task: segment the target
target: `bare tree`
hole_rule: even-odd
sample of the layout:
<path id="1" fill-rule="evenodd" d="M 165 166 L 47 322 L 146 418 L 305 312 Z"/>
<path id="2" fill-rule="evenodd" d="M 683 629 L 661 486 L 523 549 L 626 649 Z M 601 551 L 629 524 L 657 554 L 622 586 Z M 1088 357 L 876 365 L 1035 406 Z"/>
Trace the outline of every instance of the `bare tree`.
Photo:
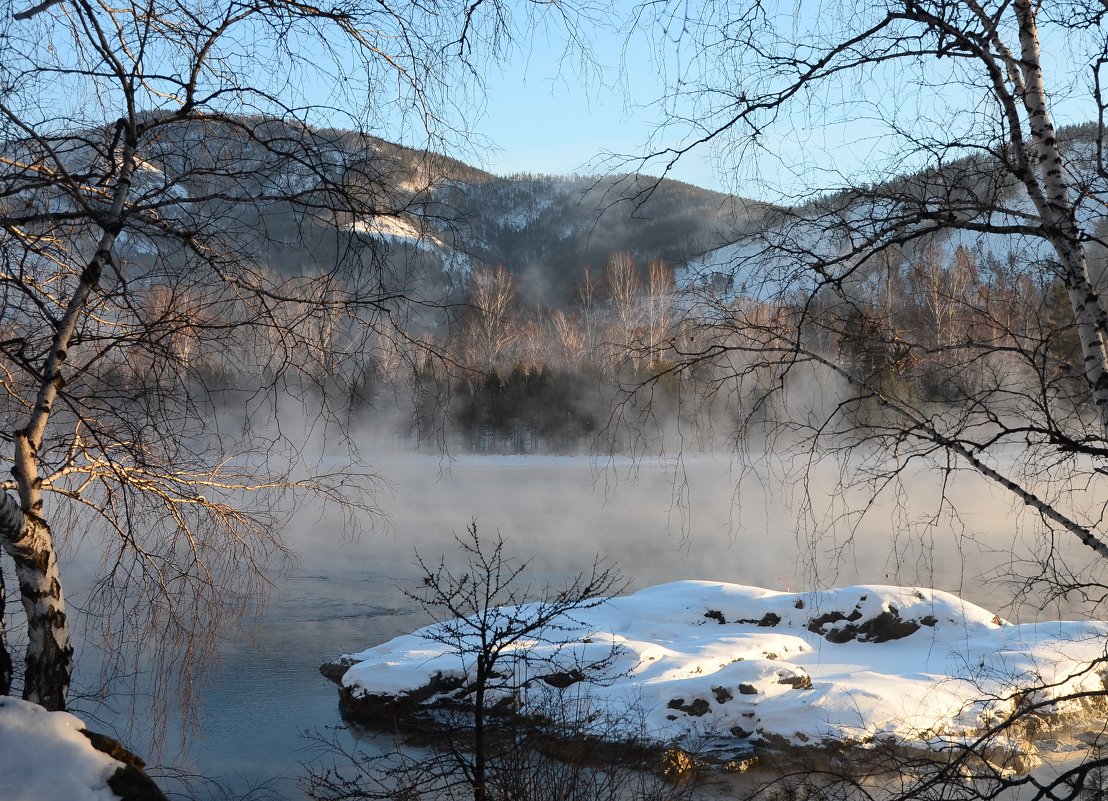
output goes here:
<path id="1" fill-rule="evenodd" d="M 743 295 L 688 289 L 688 337 L 670 353 L 682 373 L 715 365 L 717 380 L 776 387 L 780 394 L 814 380 L 825 386 L 816 408 L 778 405 L 787 442 L 838 456 L 852 468 L 843 473 L 878 490 L 895 487 L 903 466 L 924 459 L 944 471 L 964 468 L 978 472 L 1097 554 L 1108 558 L 1102 527 L 1104 459 L 1108 456 L 1108 377 L 1105 350 L 1108 314 L 1090 273 L 1090 262 L 1100 250 L 1105 186 L 1102 121 L 1060 132 L 1051 118 L 1049 82 L 1089 85 L 1088 110 L 1102 109 L 1099 78 L 1107 61 L 1099 30 L 1105 10 L 1099 3 L 1060 8 L 1019 3 L 935 3 L 889 0 L 841 14 L 806 15 L 794 27 L 763 5 L 739 8 L 721 1 L 692 16 L 679 4 L 643 6 L 642 13 L 664 28 L 684 19 L 682 38 L 703 46 L 660 57 L 694 60 L 680 64 L 687 79 L 668 99 L 673 128 L 691 119 L 696 131 L 681 143 L 652 153 L 669 165 L 693 148 L 711 142 L 747 164 L 789 137 L 789 121 L 802 111 L 817 126 L 870 140 L 875 157 L 855 179 L 831 151 L 822 163 L 809 150 L 800 166 L 814 182 L 788 190 L 809 199 L 780 205 L 763 227 L 709 258 L 715 269 L 729 269 L 746 295 L 776 309 L 768 324 L 745 313 Z M 1046 77 L 1040 39 L 1043 30 L 1066 41 L 1087 71 Z M 892 301 L 895 283 L 915 282 L 926 317 L 909 326 L 908 310 Z M 1057 283 L 1067 300 L 1065 319 L 1046 326 L 1043 289 Z M 979 279 L 966 258 L 971 247 L 1003 266 Z M 1069 330 L 1081 347 L 1078 360 L 1059 359 L 1056 343 Z M 766 424 L 764 400 L 744 408 L 760 428 Z M 887 83 L 894 92 L 858 93 L 847 88 Z M 925 382 L 950 390 L 946 398 L 919 391 Z M 889 96 L 914 98 L 914 106 L 885 102 Z M 718 65 L 729 64 L 731 80 L 722 83 Z M 845 90 L 843 103 L 817 100 Z"/>
<path id="2" fill-rule="evenodd" d="M 632 351 L 640 337 L 644 314 L 642 283 L 636 261 L 629 252 L 617 252 L 610 258 L 605 271 L 605 278 L 610 304 L 608 344 L 611 351 L 607 359 L 614 365 L 618 365 Z"/>
<path id="3" fill-rule="evenodd" d="M 171 0 L 115 3 L 69 0 L 6 10 L 0 33 L 0 338 L 0 458 L 12 467 L 0 503 L 0 548 L 14 567 L 27 624 L 23 696 L 50 709 L 65 709 L 73 667 L 73 647 L 59 558 L 59 545 L 100 547 L 103 567 L 88 613 L 103 626 L 110 675 L 121 660 L 152 652 L 156 690 L 180 689 L 187 703 L 193 676 L 211 653 L 212 633 L 264 596 L 270 559 L 283 553 L 278 531 L 305 492 L 340 504 L 354 528 L 360 512 L 371 511 L 366 476 L 350 470 L 331 476 L 301 459 L 297 437 L 266 423 L 286 395 L 320 403 L 319 372 L 341 373 L 365 345 L 408 338 L 404 322 L 417 295 L 410 260 L 390 258 L 378 232 L 391 226 L 416 232 L 442 165 L 432 154 L 401 151 L 363 132 L 374 126 L 398 137 L 418 131 L 430 145 L 461 133 L 456 108 L 476 62 L 495 55 L 514 22 L 503 4 L 345 3 L 335 7 L 274 1 L 216 4 Z M 9 660 L 0 638 L 0 665 Z M 319 126 L 341 124 L 361 133 Z"/>
<path id="4" fill-rule="evenodd" d="M 467 316 L 463 326 L 463 349 L 469 352 L 465 363 L 485 373 L 505 366 L 504 361 L 510 357 L 513 347 L 522 334 L 516 319 L 516 294 L 514 278 L 503 265 L 494 268 L 483 268 L 475 270 L 470 277 L 467 295 Z"/>
<path id="5" fill-rule="evenodd" d="M 930 467 L 944 491 L 938 507 L 922 511 L 934 523 L 951 509 L 946 489 L 960 470 L 976 473 L 1028 509 L 1045 532 L 1041 556 L 1026 578 L 1045 593 L 1093 601 L 1103 615 L 1108 502 L 1108 312 L 1091 268 L 1104 250 L 1104 106 L 1100 83 L 1108 58 L 1103 36 L 1106 8 L 1099 2 L 1058 3 L 883 0 L 833 9 L 711 2 L 692 12 L 685 3 L 643 4 L 639 15 L 665 31 L 659 54 L 681 77 L 666 100 L 676 144 L 653 149 L 665 168 L 696 147 L 711 145 L 746 178 L 757 160 L 783 164 L 772 196 L 779 202 L 760 228 L 703 260 L 707 268 L 732 273 L 731 291 L 719 292 L 691 280 L 681 304 L 686 313 L 684 332 L 667 355 L 675 365 L 652 380 L 694 377 L 737 399 L 741 456 L 769 451 L 785 469 L 775 477 L 797 482 L 803 513 L 822 501 L 812 490 L 812 466 L 831 461 L 842 503 L 822 520 L 853 527 L 883 497 L 910 505 L 918 468 Z M 889 775 L 906 781 L 893 794 L 909 797 L 994 797 L 998 775 L 960 785 L 960 768 L 945 765 Z M 1083 110 L 1099 119 L 1082 127 L 1058 128 L 1052 117 L 1052 101 L 1083 95 Z M 868 158 L 847 162 L 842 156 L 864 144 Z M 978 743 L 966 760 L 983 759 L 989 745 Z M 1045 41 L 1066 55 L 1056 59 L 1043 50 Z M 820 152 L 820 140 L 837 144 Z"/>
<path id="6" fill-rule="evenodd" d="M 408 594 L 440 624 L 427 631 L 433 642 L 456 651 L 466 671 L 465 696 L 470 699 L 468 721 L 473 730 L 472 760 L 466 760 L 461 771 L 472 789 L 474 801 L 485 801 L 494 780 L 489 763 L 492 736 L 488 730 L 491 698 L 519 694 L 542 673 L 532 664 L 526 672 L 516 666 L 537 659 L 533 653 L 537 646 L 551 645 L 558 649 L 569 645 L 560 634 L 573 624 L 573 613 L 596 607 L 626 585 L 617 569 L 596 561 L 588 574 L 579 574 L 559 588 L 548 588 L 532 599 L 525 579 L 528 563 L 514 563 L 505 553 L 505 542 L 499 535 L 491 546 L 483 543 L 473 522 L 464 537 L 455 538 L 466 564 L 459 573 L 442 561 L 432 565 L 420 559 L 424 591 Z M 546 656 L 551 670 L 566 676 L 566 684 L 600 680 L 613 655 L 569 667 L 556 657 Z"/>
<path id="7" fill-rule="evenodd" d="M 580 320 L 575 316 L 568 315 L 560 309 L 555 309 L 550 313 L 549 326 L 549 339 L 554 345 L 550 360 L 561 369 L 567 369 L 580 365 L 585 351 L 585 336 Z"/>
<path id="8" fill-rule="evenodd" d="M 617 653 L 606 648 L 587 655 L 569 632 L 578 624 L 573 615 L 599 606 L 626 587 L 618 570 L 597 558 L 591 570 L 568 578 L 559 586 L 531 587 L 528 563 L 511 559 L 500 536 L 489 542 L 480 537 L 474 522 L 463 536 L 456 536 L 458 559 L 441 558 L 436 564 L 417 557 L 423 587 L 404 593 L 427 612 L 435 622 L 420 631 L 430 647 L 457 657 L 458 672 L 445 704 L 431 696 L 422 707 L 399 698 L 396 706 L 380 705 L 379 696 L 348 700 L 347 715 L 357 724 L 359 704 L 364 704 L 370 718 L 395 726 L 402 732 L 422 731 L 433 752 L 415 761 L 401 753 L 384 758 L 342 753 L 350 768 L 314 770 L 306 783 L 310 798 L 410 798 L 535 799 L 679 798 L 685 794 L 666 792 L 665 784 L 641 771 L 613 764 L 604 768 L 588 757 L 589 744 L 600 743 L 597 732 L 585 733 L 590 723 L 599 726 L 587 704 L 588 686 L 603 681 Z M 555 741 L 567 746 L 561 759 L 544 756 L 539 749 Z M 628 778 L 641 787 L 642 793 L 623 794 Z M 522 701 L 529 691 L 539 701 Z M 573 699 L 560 694 L 572 687 Z"/>
<path id="9" fill-rule="evenodd" d="M 675 313 L 674 304 L 674 288 L 673 273 L 658 259 L 649 264 L 644 315 L 643 348 L 646 366 L 652 366 L 659 359 L 665 344 L 672 334 Z"/>
<path id="10" fill-rule="evenodd" d="M 600 301 L 597 283 L 593 277 L 590 269 L 587 264 L 583 269 L 581 280 L 578 287 L 578 307 L 583 329 L 583 346 L 585 355 L 595 353 L 597 347 L 601 344 L 600 323 Z"/>

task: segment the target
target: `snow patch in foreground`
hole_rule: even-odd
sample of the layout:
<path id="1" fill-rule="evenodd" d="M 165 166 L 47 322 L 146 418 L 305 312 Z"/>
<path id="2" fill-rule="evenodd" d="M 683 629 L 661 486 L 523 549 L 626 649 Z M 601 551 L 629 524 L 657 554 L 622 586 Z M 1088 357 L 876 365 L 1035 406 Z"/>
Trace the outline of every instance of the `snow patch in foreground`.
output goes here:
<path id="1" fill-rule="evenodd" d="M 118 797 L 108 786 L 107 781 L 123 764 L 93 747 L 81 731 L 85 727 L 81 720 L 71 714 L 63 712 L 49 712 L 37 705 L 7 696 L 0 698 L 0 797 L 6 801 L 45 801 L 49 799 L 64 799 L 68 801 L 118 801 Z"/>
<path id="2" fill-rule="evenodd" d="M 1010 713 L 1021 702 L 1061 699 L 1075 692 L 1103 690 L 1108 625 L 1097 622 L 1060 622 L 1014 625 L 949 593 L 919 588 L 854 586 L 814 593 L 785 593 L 720 582 L 683 581 L 653 587 L 571 615 L 518 651 L 510 666 L 515 688 L 501 688 L 489 704 L 513 694 L 525 713 L 538 711 L 559 692 L 572 694 L 575 706 L 585 697 L 599 736 L 670 743 L 729 737 L 735 745 L 896 742 L 939 748 L 973 736 Z M 434 625 L 339 660 L 350 665 L 341 682 L 353 699 L 399 697 L 415 690 L 443 686 L 421 704 L 422 710 L 466 699 L 464 685 L 473 675 L 476 644 L 470 637 L 452 645 L 442 625 Z M 599 682 L 563 686 L 574 668 L 615 654 Z M 1087 700 L 1059 700 L 1048 712 L 1054 722 L 1073 722 L 1091 711 Z M 526 605 L 510 613 L 526 615 Z"/>

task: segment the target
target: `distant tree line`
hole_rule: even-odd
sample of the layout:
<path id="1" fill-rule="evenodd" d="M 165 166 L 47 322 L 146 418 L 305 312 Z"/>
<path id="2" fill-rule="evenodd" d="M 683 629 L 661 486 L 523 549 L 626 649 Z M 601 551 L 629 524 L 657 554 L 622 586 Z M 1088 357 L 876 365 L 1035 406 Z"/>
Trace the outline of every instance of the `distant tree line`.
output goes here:
<path id="1" fill-rule="evenodd" d="M 667 433 L 677 431 L 700 447 L 728 447 L 759 434 L 759 422 L 784 415 L 785 406 L 812 395 L 799 392 L 805 373 L 790 376 L 793 394 L 776 393 L 781 378 L 771 370 L 736 391 L 734 376 L 750 374 L 765 357 L 757 343 L 735 347 L 735 336 L 787 336 L 802 323 L 806 345 L 830 359 L 846 361 L 868 386 L 885 387 L 920 404 L 956 405 L 986 390 L 1018 399 L 1018 387 L 1035 386 L 1077 409 L 1088 400 L 1081 374 L 1080 350 L 1063 285 L 1015 256 L 936 243 L 892 256 L 860 273 L 840 292 L 824 291 L 802 301 L 735 291 L 736 281 L 721 282 L 717 273 L 678 288 L 671 268 L 659 260 L 643 265 L 627 252 L 617 252 L 599 272 L 584 267 L 572 308 L 541 308 L 520 297 L 515 276 L 504 266 L 473 268 L 467 275 L 461 298 L 445 318 L 411 317 L 387 334 L 379 331 L 368 344 L 347 319 L 314 313 L 312 389 L 345 406 L 352 420 L 386 426 L 402 447 L 489 452 L 572 452 L 596 448 L 623 452 L 659 449 Z M 169 343 L 180 351 L 176 357 L 205 387 L 222 386 L 230 399 L 265 379 L 265 361 L 259 358 L 256 376 L 244 371 L 242 355 L 225 352 L 232 342 L 191 337 L 188 326 L 203 324 L 203 308 Z M 689 353 L 714 346 L 731 349 L 727 360 L 690 361 Z M 156 311 L 165 289 L 149 288 L 147 306 Z M 852 390 L 846 385 L 815 394 L 824 401 Z M 988 352 L 966 347 L 967 342 L 990 342 Z M 120 364 L 120 383 L 137 366 Z M 279 320 L 270 346 L 281 348 Z M 649 385 L 648 395 L 633 392 Z M 863 403 L 857 409 L 879 412 Z"/>
<path id="2" fill-rule="evenodd" d="M 742 392 L 720 391 L 736 373 L 753 367 L 765 354 L 737 351 L 728 362 L 691 363 L 686 355 L 729 329 L 715 320 L 709 335 L 695 306 L 710 299 L 714 312 L 749 330 L 800 331 L 799 319 L 810 345 L 830 359 L 848 361 L 869 386 L 888 386 L 917 404 L 955 407 L 987 391 L 1001 409 L 1030 397 L 1023 389 L 1031 386 L 1076 410 L 1087 404 L 1088 388 L 1082 377 L 1081 352 L 1063 284 L 1016 257 L 935 242 L 872 266 L 839 292 L 826 291 L 801 302 L 742 293 L 720 298 L 713 282 L 677 288 L 671 271 L 660 262 L 640 266 L 628 253 L 616 253 L 599 276 L 585 270 L 575 309 L 546 311 L 520 304 L 512 275 L 503 267 L 478 269 L 471 274 L 464 305 L 441 343 L 450 364 L 465 366 L 465 371 L 438 371 L 421 389 L 435 394 L 437 403 L 422 405 L 416 429 L 451 431 L 457 444 L 471 450 L 563 450 L 595 446 L 625 450 L 651 446 L 676 425 L 702 443 L 720 446 L 757 435 L 760 420 L 784 415 L 784 406 L 812 396 L 823 402 L 860 390 L 846 385 L 821 393 L 816 385 L 790 395 L 771 392 L 781 378 L 768 370 L 759 382 L 744 382 Z M 650 396 L 629 398 L 628 389 L 650 385 Z M 796 390 L 803 381 L 802 373 L 788 378 Z M 862 404 L 856 408 L 879 415 L 881 409 Z M 965 346 L 988 341 L 989 349 Z"/>

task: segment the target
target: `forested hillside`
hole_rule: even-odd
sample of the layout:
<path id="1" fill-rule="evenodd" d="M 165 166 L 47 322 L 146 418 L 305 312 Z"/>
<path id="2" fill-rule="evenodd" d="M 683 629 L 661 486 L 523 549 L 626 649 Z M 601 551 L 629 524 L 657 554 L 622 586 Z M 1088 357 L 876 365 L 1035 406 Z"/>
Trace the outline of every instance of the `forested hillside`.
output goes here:
<path id="1" fill-rule="evenodd" d="M 204 198 L 205 216 L 238 230 L 238 244 L 260 271 L 280 276 L 311 276 L 319 264 L 348 260 L 353 271 L 378 270 L 384 289 L 417 302 L 393 313 L 400 333 L 376 333 L 368 346 L 348 330 L 351 320 L 318 319 L 318 361 L 308 371 L 321 392 L 335 395 L 357 418 L 387 429 L 406 446 L 518 451 L 652 448 L 672 425 L 695 432 L 705 447 L 730 443 L 751 415 L 768 414 L 756 392 L 721 390 L 729 368 L 685 361 L 714 324 L 731 316 L 762 327 L 785 326 L 798 312 L 819 323 L 821 352 L 846 359 L 876 386 L 898 381 L 921 403 L 947 402 L 971 393 L 997 366 L 994 359 L 973 359 L 949 378 L 960 341 L 985 337 L 1043 355 L 1026 378 L 1080 393 L 1074 365 L 1080 351 L 1065 311 L 1065 288 L 1041 267 L 1050 254 L 1012 237 L 950 229 L 942 220 L 920 219 L 920 232 L 877 259 L 851 260 L 852 244 L 897 221 L 899 205 L 875 198 L 933 196 L 967 220 L 987 207 L 990 219 L 1018 216 L 1025 200 L 978 156 L 898 179 L 890 184 L 815 198 L 795 208 L 777 208 L 645 176 L 493 176 L 455 160 L 342 131 L 311 131 L 328 163 L 299 165 L 271 145 L 308 134 L 278 121 L 250 120 L 270 144 L 264 149 L 232 127 L 197 126 L 188 147 L 166 141 L 166 158 L 145 160 L 137 177 L 153 207 L 165 196 Z M 211 341 L 187 356 L 204 381 L 242 387 L 253 381 L 219 355 L 228 343 Z M 136 274 L 176 256 L 140 228 L 126 236 L 119 260 Z M 348 194 L 363 195 L 363 216 L 337 219 L 325 207 L 305 215 L 322 174 Z M 211 177 L 235 162 L 257 192 L 273 191 L 275 200 L 261 204 L 230 204 Z M 813 257 L 840 265 L 838 278 L 804 270 Z M 1080 157 L 1089 130 L 1066 131 L 1067 147 Z M 652 383 L 650 402 L 629 401 L 631 389 Z M 1095 275 L 1103 273 L 1104 254 L 1093 248 Z M 74 162 L 87 154 L 74 146 Z M 968 191 L 965 174 L 977 176 Z"/>

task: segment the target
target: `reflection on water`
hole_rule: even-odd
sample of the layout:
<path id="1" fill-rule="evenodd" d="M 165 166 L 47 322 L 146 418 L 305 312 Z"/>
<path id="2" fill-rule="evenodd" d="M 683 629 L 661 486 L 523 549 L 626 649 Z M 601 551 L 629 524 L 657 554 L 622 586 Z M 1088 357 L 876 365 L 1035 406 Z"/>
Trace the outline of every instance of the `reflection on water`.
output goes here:
<path id="1" fill-rule="evenodd" d="M 798 591 L 852 583 L 918 584 L 951 591 L 1015 619 L 1035 612 L 1005 607 L 1011 590 L 987 578 L 1011 560 L 1011 551 L 1033 556 L 1039 545 L 1031 526 L 1015 524 L 1008 501 L 976 479 L 961 480 L 954 491 L 961 513 L 961 528 L 941 523 L 936 530 L 921 529 L 891 508 L 878 508 L 855 530 L 836 529 L 816 540 L 777 502 L 791 488 L 750 486 L 736 497 L 727 457 L 701 457 L 686 462 L 687 498 L 685 505 L 674 503 L 683 487 L 665 465 L 617 466 L 599 474 L 589 459 L 566 457 L 465 457 L 448 466 L 438 459 L 411 457 L 376 465 L 396 488 L 380 502 L 392 518 L 388 530 L 346 542 L 339 523 L 305 516 L 287 536 L 301 561 L 291 576 L 277 581 L 270 606 L 247 638 L 226 643 L 222 650 L 223 668 L 203 690 L 204 737 L 187 757 L 195 771 L 220 778 L 239 790 L 278 776 L 274 788 L 283 797 L 296 798 L 295 778 L 313 755 L 308 735 L 340 725 L 335 687 L 318 673 L 319 664 L 340 654 L 365 648 L 426 623 L 425 615 L 405 598 L 401 588 L 416 586 L 420 573 L 413 563 L 416 550 L 432 562 L 452 550 L 452 537 L 474 519 L 486 537 L 499 532 L 509 541 L 509 552 L 531 562 L 531 582 L 537 586 L 589 568 L 596 554 L 616 562 L 635 588 L 682 578 L 711 579 Z M 935 489 L 922 479 L 912 491 L 919 515 L 934 515 Z"/>

